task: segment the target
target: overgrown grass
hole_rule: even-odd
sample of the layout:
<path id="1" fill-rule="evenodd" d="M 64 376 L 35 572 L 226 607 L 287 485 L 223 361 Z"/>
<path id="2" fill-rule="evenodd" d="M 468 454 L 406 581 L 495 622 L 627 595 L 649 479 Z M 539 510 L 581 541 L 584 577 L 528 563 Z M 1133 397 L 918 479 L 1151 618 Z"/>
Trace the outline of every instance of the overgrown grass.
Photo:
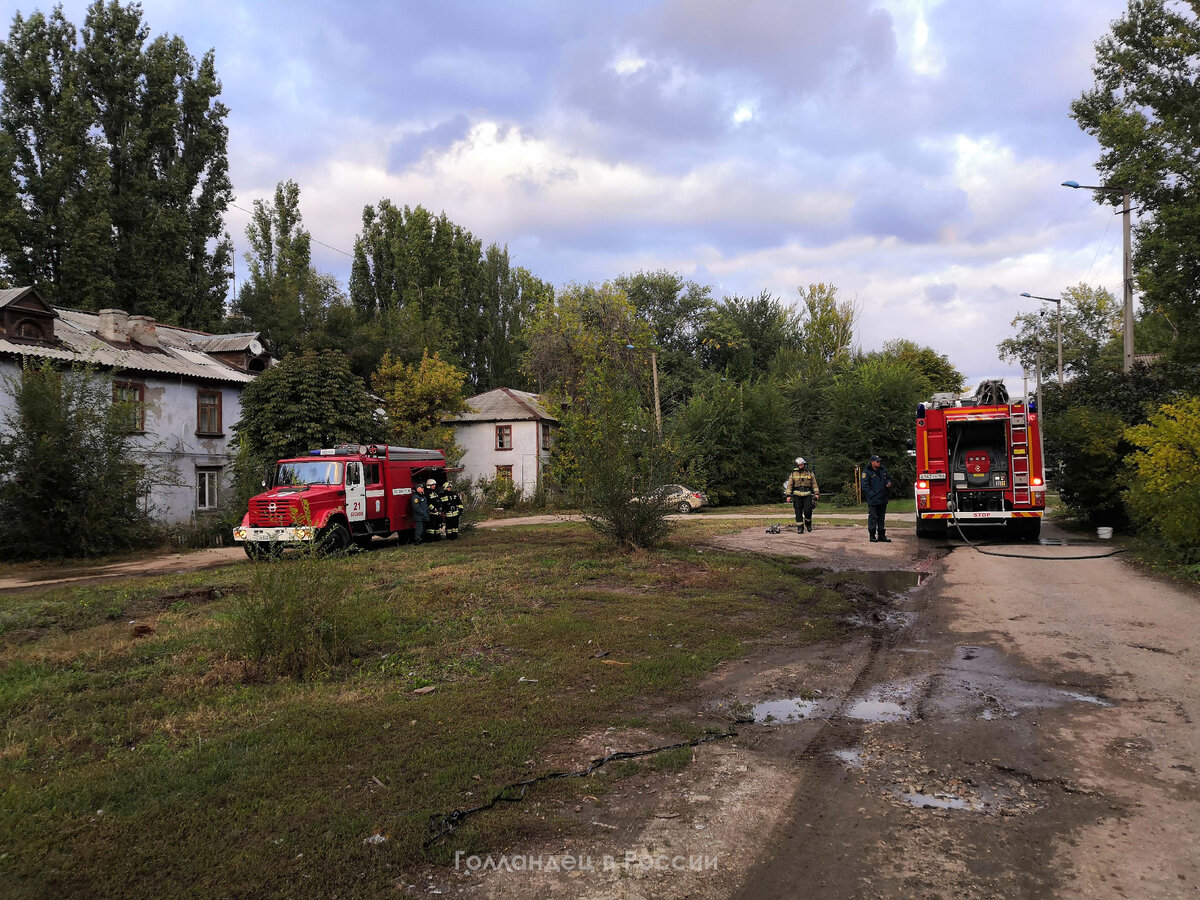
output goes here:
<path id="1" fill-rule="evenodd" d="M 603 549 L 581 525 L 480 531 L 456 543 L 390 548 L 336 560 L 289 559 L 195 574 L 0 598 L 0 709 L 6 710 L 0 758 L 0 872 L 7 896 L 257 895 L 371 897 L 388 893 L 419 865 L 452 860 L 453 850 L 498 850 L 570 826 L 554 813 L 576 791 L 595 794 L 616 772 L 582 783 L 552 785 L 524 805 L 470 819 L 448 843 L 423 851 L 430 815 L 475 804 L 507 782 L 582 761 L 577 739 L 609 727 L 644 726 L 668 741 L 693 736 L 703 720 L 678 721 L 666 711 L 695 702 L 696 683 L 722 661 L 744 655 L 749 642 L 819 640 L 838 633 L 842 601 L 781 559 L 723 554 L 695 547 L 691 527 L 658 552 L 626 554 Z M 235 637 L 241 628 L 269 642 L 272 621 L 299 616 L 270 647 Z M 676 753 L 644 764 L 643 770 L 673 771 L 690 756 Z M 314 624 L 331 618 L 347 626 L 330 646 Z M 384 844 L 363 844 L 375 832 L 388 836 Z M 154 631 L 137 637 L 136 624 Z"/>

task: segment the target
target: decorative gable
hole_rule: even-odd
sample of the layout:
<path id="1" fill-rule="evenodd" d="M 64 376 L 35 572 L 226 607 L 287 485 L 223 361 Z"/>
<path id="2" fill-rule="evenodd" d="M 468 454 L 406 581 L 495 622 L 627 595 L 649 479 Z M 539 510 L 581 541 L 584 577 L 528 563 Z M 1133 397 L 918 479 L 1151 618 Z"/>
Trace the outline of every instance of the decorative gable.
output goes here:
<path id="1" fill-rule="evenodd" d="M 19 343 L 51 344 L 56 343 L 54 324 L 59 315 L 40 295 L 33 286 L 0 291 L 0 338 Z"/>

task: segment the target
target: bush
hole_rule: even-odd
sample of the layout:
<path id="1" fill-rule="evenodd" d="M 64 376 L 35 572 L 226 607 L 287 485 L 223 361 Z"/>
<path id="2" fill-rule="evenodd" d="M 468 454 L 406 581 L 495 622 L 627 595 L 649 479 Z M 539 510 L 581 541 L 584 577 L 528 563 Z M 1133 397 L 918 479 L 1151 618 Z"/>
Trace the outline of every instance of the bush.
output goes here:
<path id="1" fill-rule="evenodd" d="M 842 484 L 840 492 L 833 497 L 832 502 L 833 506 L 839 508 L 844 508 L 856 506 L 858 502 L 856 496 L 854 483 L 848 482 Z"/>
<path id="2" fill-rule="evenodd" d="M 1176 403 L 1163 405 L 1149 419 L 1148 423 L 1127 429 L 1125 438 L 1138 449 L 1127 458 L 1132 471 L 1131 483 L 1124 497 L 1131 516 L 1138 525 L 1159 537 L 1185 563 L 1200 561 L 1200 398 L 1192 397 Z"/>
<path id="3" fill-rule="evenodd" d="M 152 479 L 170 481 L 171 472 L 154 472 L 144 465 L 131 425 L 131 405 L 113 402 L 112 380 L 85 367 L 56 369 L 47 363 L 25 368 L 18 378 L 6 379 L 5 387 L 13 398 L 13 407 L 0 428 L 0 558 L 35 558 L 101 555 L 145 545 L 155 538 L 146 501 Z"/>
<path id="4" fill-rule="evenodd" d="M 254 564 L 248 590 L 235 601 L 227 636 L 231 649 L 283 675 L 300 679 L 343 662 L 360 650 L 380 619 L 379 602 L 358 594 L 358 579 L 343 567 L 309 554 L 299 558 Z"/>
<path id="5" fill-rule="evenodd" d="M 1115 413 L 1087 406 L 1076 406 L 1047 419 L 1044 424 L 1048 451 L 1046 460 L 1056 472 L 1056 480 L 1062 502 L 1076 515 L 1094 524 L 1121 525 L 1124 521 L 1124 509 L 1120 494 L 1125 467 L 1123 462 L 1125 422 Z"/>
<path id="6" fill-rule="evenodd" d="M 498 508 L 511 508 L 522 501 L 522 491 L 511 478 L 481 478 L 474 489 L 482 499 L 482 505 L 488 505 Z"/>

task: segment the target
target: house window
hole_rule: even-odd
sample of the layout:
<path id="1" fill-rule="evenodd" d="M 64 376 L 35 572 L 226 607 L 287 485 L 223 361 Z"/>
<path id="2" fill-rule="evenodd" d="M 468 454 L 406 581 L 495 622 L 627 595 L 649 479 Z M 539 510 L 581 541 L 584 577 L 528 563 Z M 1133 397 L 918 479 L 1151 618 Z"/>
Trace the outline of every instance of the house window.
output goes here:
<path id="1" fill-rule="evenodd" d="M 513 480 L 513 465 L 496 465 L 496 481 L 505 481 L 511 484 Z"/>
<path id="2" fill-rule="evenodd" d="M 207 435 L 221 435 L 222 394 L 218 391 L 198 390 L 198 399 L 197 433 Z"/>
<path id="3" fill-rule="evenodd" d="M 547 422 L 539 422 L 540 436 L 540 446 L 542 450 L 551 450 L 551 439 L 550 441 L 551 425 Z"/>
<path id="4" fill-rule="evenodd" d="M 113 405 L 122 405 L 126 420 L 125 425 L 128 431 L 140 433 L 145 431 L 145 407 L 144 398 L 145 386 L 141 383 L 122 381 L 113 381 Z"/>
<path id="5" fill-rule="evenodd" d="M 15 325 L 13 337 L 41 341 L 45 338 L 42 328 L 36 323 L 30 320 L 22 320 Z"/>
<path id="6" fill-rule="evenodd" d="M 496 450 L 510 450 L 513 448 L 512 435 L 512 424 L 507 425 L 498 425 L 495 427 L 496 441 Z"/>
<path id="7" fill-rule="evenodd" d="M 218 504 L 218 493 L 221 469 L 197 469 L 197 499 L 196 506 L 197 510 L 209 510 L 216 509 Z"/>

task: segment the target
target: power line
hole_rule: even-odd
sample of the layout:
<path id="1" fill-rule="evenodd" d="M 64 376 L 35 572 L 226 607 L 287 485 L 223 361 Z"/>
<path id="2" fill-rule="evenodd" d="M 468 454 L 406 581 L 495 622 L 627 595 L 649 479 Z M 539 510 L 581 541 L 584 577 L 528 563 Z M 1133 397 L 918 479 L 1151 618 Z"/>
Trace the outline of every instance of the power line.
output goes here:
<path id="1" fill-rule="evenodd" d="M 310 241 L 335 252 L 339 253 L 348 257 L 353 258 L 353 253 L 341 249 L 328 244 L 315 238 L 309 232 L 309 237 Z M 254 212 L 238 205 L 238 204 L 230 202 L 229 206 L 254 216 Z"/>

